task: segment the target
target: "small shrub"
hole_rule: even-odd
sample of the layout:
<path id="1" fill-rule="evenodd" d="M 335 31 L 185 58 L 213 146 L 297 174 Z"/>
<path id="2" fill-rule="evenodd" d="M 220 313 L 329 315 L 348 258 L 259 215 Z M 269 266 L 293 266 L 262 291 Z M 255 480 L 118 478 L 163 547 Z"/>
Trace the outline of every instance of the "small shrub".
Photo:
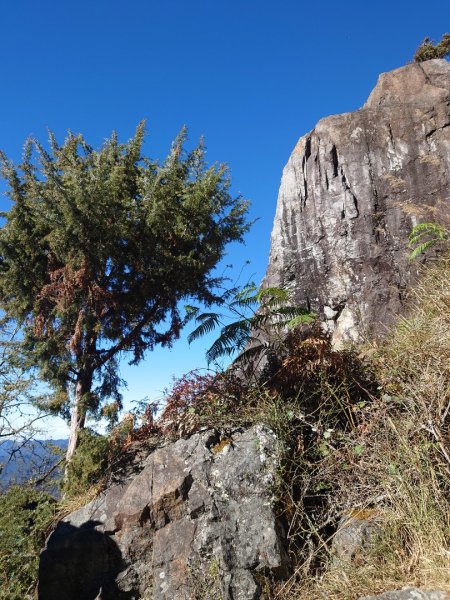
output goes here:
<path id="1" fill-rule="evenodd" d="M 442 37 L 439 43 L 436 44 L 427 36 L 416 51 L 414 57 L 414 62 L 423 62 L 432 59 L 440 59 L 445 58 L 450 55 L 450 34 L 445 33 Z"/>
<path id="2" fill-rule="evenodd" d="M 80 440 L 78 448 L 68 466 L 67 477 L 64 486 L 64 492 L 66 497 L 70 498 L 80 494 L 84 494 L 90 487 L 99 482 L 101 478 L 105 475 L 108 467 L 110 455 L 110 442 L 107 437 L 99 434 L 87 428 L 80 432 Z"/>
<path id="3" fill-rule="evenodd" d="M 46 493 L 32 488 L 15 486 L 0 496 L 0 600 L 31 600 L 34 596 L 33 590 L 36 582 L 39 562 L 39 553 L 44 544 L 47 530 L 54 516 L 56 503 L 54 499 Z"/>
<path id="4" fill-rule="evenodd" d="M 249 388 L 241 379 L 231 372 L 212 374 L 200 374 L 195 370 L 175 381 L 171 389 L 166 392 L 166 405 L 159 420 L 159 424 L 164 435 L 184 435 L 193 433 L 202 427 L 208 426 L 212 427 L 231 426 L 235 423 L 240 425 L 249 420 L 244 415 L 248 399 L 247 393 Z"/>
<path id="5" fill-rule="evenodd" d="M 378 396 L 360 407 L 354 406 L 355 428 L 332 431 L 326 441 L 327 452 L 297 463 L 297 490 L 290 516 L 298 566 L 295 576 L 279 590 L 279 596 L 291 600 L 313 600 L 324 597 L 334 600 L 349 600 L 409 585 L 450 591 L 450 509 L 450 280 L 448 276 L 449 258 L 443 257 L 424 270 L 421 280 L 411 295 L 409 314 L 401 319 L 389 338 L 370 352 L 370 371 L 374 373 L 379 384 Z M 380 508 L 386 518 L 376 542 L 357 562 L 337 563 L 331 551 L 334 531 L 345 510 Z M 295 473 L 293 459 L 290 471 Z"/>
<path id="6" fill-rule="evenodd" d="M 449 258 L 444 256 L 423 271 L 421 280 L 411 295 L 409 315 L 400 319 L 389 339 L 358 354 L 354 350 L 335 351 L 328 335 L 317 325 L 303 326 L 288 334 L 281 346 L 281 356 L 271 355 L 259 381 L 248 383 L 240 372 L 212 375 L 190 374 L 177 381 L 167 395 L 167 405 L 157 425 L 163 435 L 188 435 L 205 426 L 225 429 L 223 439 L 226 444 L 226 430 L 236 426 L 264 422 L 277 434 L 278 471 L 273 482 L 273 495 L 280 519 L 284 524 L 292 560 L 297 567 L 292 578 L 278 587 L 273 596 L 294 600 L 314 600 L 324 597 L 334 600 L 354 600 L 359 597 L 409 585 L 450 589 L 450 512 L 448 508 L 450 495 L 450 297 Z M 332 540 L 341 518 L 348 511 L 383 511 L 383 527 L 374 543 L 354 562 L 337 564 L 333 557 Z"/>
<path id="7" fill-rule="evenodd" d="M 353 350 L 336 351 L 332 346 L 331 337 L 316 324 L 312 330 L 299 328 L 288 334 L 284 343 L 285 356 L 279 359 L 275 358 L 271 368 L 272 372 L 268 379 L 267 385 L 286 399 L 295 399 L 307 419 L 315 423 L 316 428 L 320 423 L 329 428 L 353 429 L 356 425 L 355 412 L 356 408 L 371 400 L 376 393 L 376 382 L 368 367 L 361 361 Z"/>

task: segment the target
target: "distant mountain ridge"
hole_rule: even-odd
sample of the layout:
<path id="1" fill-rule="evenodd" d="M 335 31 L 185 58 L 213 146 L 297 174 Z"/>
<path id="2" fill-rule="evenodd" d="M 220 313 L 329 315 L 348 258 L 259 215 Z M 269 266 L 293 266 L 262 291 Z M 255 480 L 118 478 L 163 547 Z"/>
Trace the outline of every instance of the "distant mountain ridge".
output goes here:
<path id="1" fill-rule="evenodd" d="M 59 461 L 67 446 L 67 439 L 47 440 L 39 440 L 35 439 L 22 443 L 12 440 L 5 440 L 0 443 L 0 491 L 4 491 L 13 484 L 22 484 L 28 481 L 37 479 L 54 466 Z"/>

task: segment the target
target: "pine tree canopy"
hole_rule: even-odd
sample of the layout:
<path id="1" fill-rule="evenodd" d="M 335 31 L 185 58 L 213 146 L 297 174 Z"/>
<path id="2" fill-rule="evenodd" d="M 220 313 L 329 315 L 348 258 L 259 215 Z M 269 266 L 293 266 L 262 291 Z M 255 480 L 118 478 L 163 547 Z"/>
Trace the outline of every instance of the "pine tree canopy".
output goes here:
<path id="1" fill-rule="evenodd" d="M 206 166 L 202 142 L 190 153 L 184 151 L 185 129 L 177 138 L 167 159 L 162 165 L 141 155 L 145 129 L 142 122 L 127 144 L 120 144 L 115 133 L 98 151 L 89 146 L 81 135 L 69 134 L 61 146 L 50 134 L 50 152 L 34 139 L 26 142 L 22 164 L 13 165 L 4 154 L 0 155 L 2 174 L 8 180 L 11 209 L 2 215 L 6 220 L 0 232 L 0 307 L 23 326 L 25 347 L 31 360 L 40 368 L 43 377 L 54 386 L 67 391 L 82 381 L 82 411 L 98 412 L 102 401 L 108 398 L 120 405 L 118 358 L 122 353 L 130 353 L 132 363 L 139 363 L 146 351 L 158 345 L 170 345 L 179 335 L 183 320 L 178 308 L 179 300 L 194 298 L 208 305 L 217 300 L 215 289 L 218 282 L 213 272 L 228 242 L 241 240 L 249 225 L 246 219 L 247 202 L 230 195 L 228 169 L 223 165 Z"/>

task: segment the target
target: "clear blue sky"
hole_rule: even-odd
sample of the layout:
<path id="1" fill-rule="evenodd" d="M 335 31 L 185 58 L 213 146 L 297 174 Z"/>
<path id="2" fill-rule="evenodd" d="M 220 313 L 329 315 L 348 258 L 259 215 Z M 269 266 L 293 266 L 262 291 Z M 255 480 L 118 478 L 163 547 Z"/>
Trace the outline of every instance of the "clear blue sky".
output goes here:
<path id="1" fill-rule="evenodd" d="M 181 125 L 187 125 L 192 144 L 205 135 L 209 160 L 229 163 L 235 193 L 240 192 L 252 202 L 251 218 L 258 218 L 244 246 L 232 247 L 226 261 L 239 266 L 250 258 L 255 279 L 260 281 L 267 263 L 270 235 L 282 169 L 296 141 L 323 116 L 359 109 L 375 84 L 379 73 L 404 65 L 426 34 L 437 40 L 450 29 L 450 2 L 445 0 L 356 2 L 323 0 L 319 2 L 250 0 L 221 2 L 190 0 L 71 0 L 17 0 L 13 3 L 3 0 L 0 18 L 1 87 L 0 92 L 0 148 L 17 161 L 25 138 L 31 134 L 45 141 L 49 127 L 62 139 L 68 129 L 83 133 L 90 143 L 98 146 L 115 128 L 123 141 L 130 137 L 138 121 L 146 117 L 149 131 L 145 152 L 155 158 L 163 158 Z M 158 396 L 172 378 L 195 367 L 205 367 L 203 343 L 189 349 L 184 338 L 170 351 L 154 351 L 137 369 L 123 366 L 122 374 L 129 384 L 126 400 Z"/>

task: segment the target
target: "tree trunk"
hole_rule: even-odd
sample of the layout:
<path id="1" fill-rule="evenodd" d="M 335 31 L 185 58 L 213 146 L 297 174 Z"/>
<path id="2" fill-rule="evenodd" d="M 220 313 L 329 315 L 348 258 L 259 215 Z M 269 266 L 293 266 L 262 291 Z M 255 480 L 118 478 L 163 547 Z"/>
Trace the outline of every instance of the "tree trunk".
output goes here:
<path id="1" fill-rule="evenodd" d="M 66 456 L 66 478 L 67 476 L 67 467 L 73 457 L 78 445 L 80 431 L 85 427 L 86 411 L 85 400 L 84 396 L 91 391 L 92 381 L 92 373 L 80 374 L 76 383 L 75 391 L 74 404 L 72 411 L 71 418 L 69 441 Z"/>

